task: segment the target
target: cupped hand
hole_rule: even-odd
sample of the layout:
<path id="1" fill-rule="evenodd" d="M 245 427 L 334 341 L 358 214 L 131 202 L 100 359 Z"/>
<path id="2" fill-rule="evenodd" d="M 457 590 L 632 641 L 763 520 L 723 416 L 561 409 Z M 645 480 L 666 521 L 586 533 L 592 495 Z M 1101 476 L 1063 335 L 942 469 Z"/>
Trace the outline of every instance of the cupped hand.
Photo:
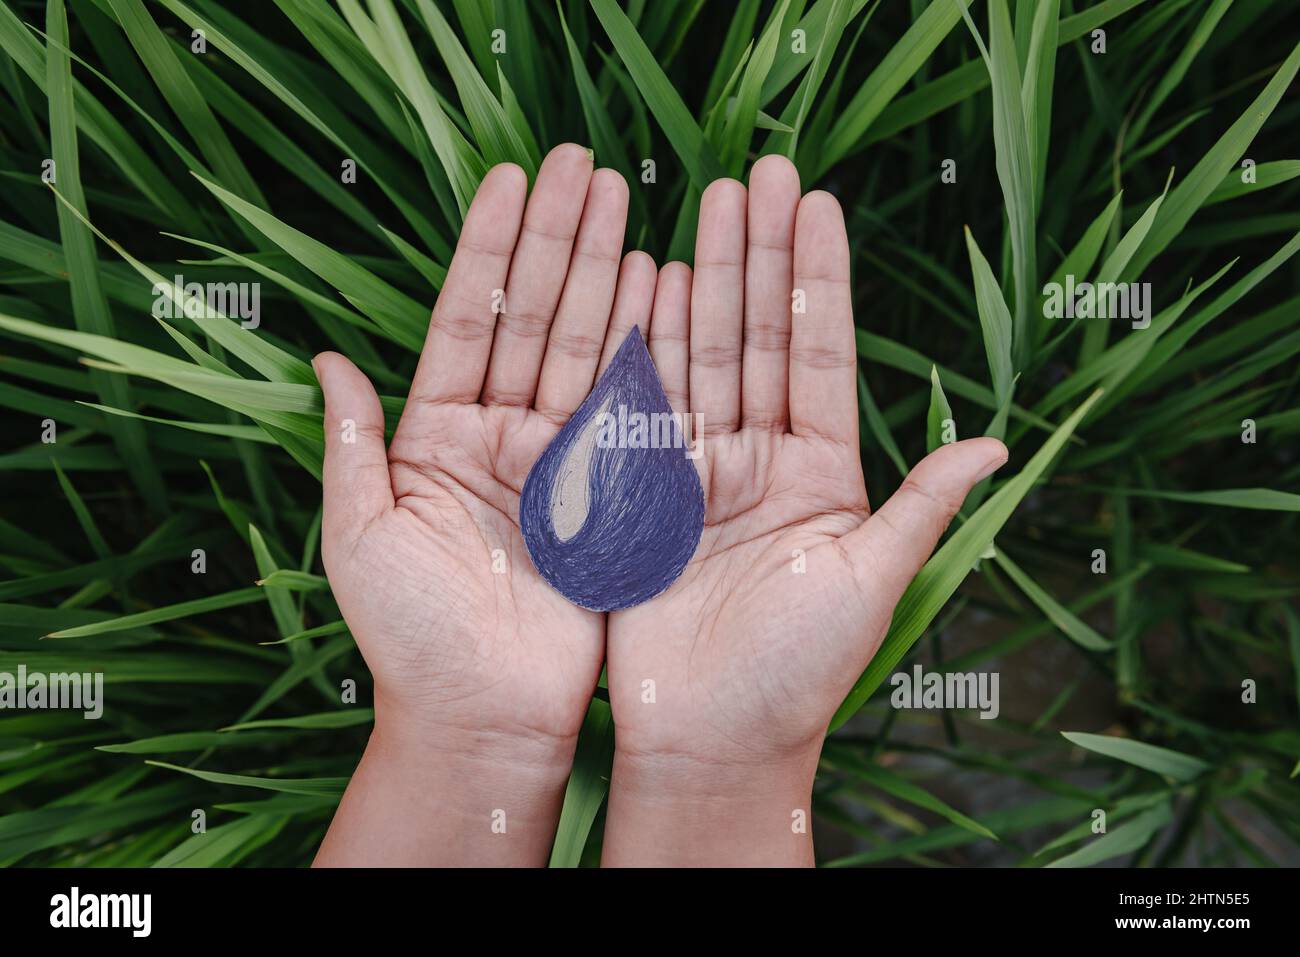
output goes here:
<path id="1" fill-rule="evenodd" d="M 765 787 L 791 806 L 768 821 L 766 834 L 806 859 L 811 849 L 792 838 L 791 817 L 804 804 L 828 722 L 884 637 L 895 603 L 933 549 L 972 486 L 1004 462 L 1007 450 L 996 439 L 973 439 L 942 447 L 917 465 L 897 492 L 872 514 L 860 464 L 856 399 L 856 358 L 848 242 L 839 203 L 825 191 L 801 196 L 797 170 L 781 157 L 766 157 L 754 164 L 748 189 L 732 179 L 714 182 L 701 198 L 694 273 L 681 264 L 665 265 L 649 331 L 650 349 L 674 408 L 702 415 L 703 456 L 697 461 L 707 500 L 702 544 L 678 582 L 652 601 L 609 616 L 608 672 L 617 748 L 605 859 L 616 864 L 681 851 L 677 860 L 713 860 L 706 848 L 735 828 L 731 860 L 765 859 L 761 840 L 744 831 L 743 802 L 763 799 Z M 640 811 L 669 808 L 677 826 L 663 833 Z M 686 823 L 698 816 L 705 829 L 697 834 Z"/>
<path id="2" fill-rule="evenodd" d="M 650 257 L 634 252 L 620 263 L 628 199 L 627 183 L 614 170 L 593 170 L 586 149 L 566 144 L 548 154 L 528 199 L 526 174 L 516 165 L 497 165 L 484 179 L 470 208 L 431 320 L 424 349 L 396 432 L 386 449 L 381 405 L 368 379 L 345 357 L 329 352 L 316 358 L 315 367 L 326 397 L 322 555 L 334 595 L 375 679 L 377 720 L 432 739 L 447 731 L 572 744 L 598 678 L 604 653 L 604 617 L 569 604 L 537 575 L 526 553 L 518 526 L 518 495 L 531 464 L 592 387 L 600 361 L 650 309 L 657 275 Z"/>

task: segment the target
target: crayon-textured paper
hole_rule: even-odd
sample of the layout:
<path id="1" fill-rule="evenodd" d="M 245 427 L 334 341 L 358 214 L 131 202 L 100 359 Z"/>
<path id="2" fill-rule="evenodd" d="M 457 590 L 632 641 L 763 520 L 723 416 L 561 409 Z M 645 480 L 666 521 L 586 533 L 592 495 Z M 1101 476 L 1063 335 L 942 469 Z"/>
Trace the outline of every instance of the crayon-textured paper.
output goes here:
<path id="1" fill-rule="evenodd" d="M 643 603 L 668 588 L 682 573 L 700 541 L 704 518 L 704 497 L 696 467 L 688 454 L 682 421 L 673 416 L 662 385 L 639 330 L 633 329 L 592 391 L 532 466 L 520 498 L 520 525 L 528 553 L 542 577 L 573 603 L 596 611 L 609 611 Z"/>

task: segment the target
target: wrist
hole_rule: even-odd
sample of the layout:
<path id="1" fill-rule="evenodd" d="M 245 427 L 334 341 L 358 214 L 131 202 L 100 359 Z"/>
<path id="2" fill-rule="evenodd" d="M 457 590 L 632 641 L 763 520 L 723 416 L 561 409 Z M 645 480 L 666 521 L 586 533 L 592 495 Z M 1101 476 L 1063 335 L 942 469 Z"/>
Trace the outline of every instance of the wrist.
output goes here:
<path id="1" fill-rule="evenodd" d="M 547 862 L 573 757 L 574 740 L 511 729 L 458 727 L 414 720 L 377 702 L 375 727 L 317 859 L 317 865 L 456 866 L 543 866 Z"/>
<path id="2" fill-rule="evenodd" d="M 624 748 L 615 753 L 602 864 L 615 866 L 811 866 L 814 861 L 811 830 L 811 793 L 820 750 L 819 743 L 777 755 L 715 756 L 665 752 L 645 752 Z"/>
<path id="3" fill-rule="evenodd" d="M 518 724 L 482 721 L 475 723 L 441 719 L 388 701 L 381 697 L 376 700 L 374 725 L 367 749 L 381 752 L 394 762 L 416 771 L 422 769 L 435 770 L 445 765 L 478 766 L 484 772 L 516 773 L 539 778 L 551 776 L 567 779 L 577 738 L 577 734 L 555 733 Z"/>

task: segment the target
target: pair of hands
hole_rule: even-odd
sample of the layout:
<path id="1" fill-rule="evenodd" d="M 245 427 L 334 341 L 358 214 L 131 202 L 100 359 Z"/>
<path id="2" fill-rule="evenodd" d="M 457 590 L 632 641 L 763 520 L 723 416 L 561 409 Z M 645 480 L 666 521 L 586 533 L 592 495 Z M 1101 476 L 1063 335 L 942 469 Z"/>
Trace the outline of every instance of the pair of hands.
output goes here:
<path id="1" fill-rule="evenodd" d="M 1006 460 L 998 441 L 980 438 L 945 446 L 922 461 L 890 500 L 871 515 L 859 458 L 849 251 L 840 205 L 824 191 L 801 196 L 796 168 L 775 155 L 756 162 L 748 184 L 718 180 L 701 197 L 694 269 L 634 252 L 622 257 L 629 187 L 615 170 L 593 170 L 585 148 L 564 144 L 547 155 L 529 197 L 524 171 L 506 163 L 486 175 L 466 217 L 399 426 L 387 449 L 381 405 L 368 379 L 342 355 L 325 353 L 314 363 L 325 397 L 323 560 L 335 597 L 374 677 L 376 721 L 372 737 L 316 860 L 322 864 L 544 864 L 549 854 L 578 731 L 605 662 L 617 742 L 603 853 L 604 864 L 812 863 L 806 818 L 821 741 L 832 715 L 879 645 L 901 592 L 922 565 L 971 487 Z M 572 605 L 545 583 L 531 565 L 518 528 L 518 495 L 530 466 L 581 402 L 632 326 L 640 326 L 674 409 L 703 414 L 703 456 L 696 461 L 706 498 L 706 524 L 697 553 L 675 585 L 643 605 L 605 616 Z M 791 315 L 794 291 L 801 290 L 805 311 Z M 354 442 L 342 441 L 344 420 L 354 423 Z"/>

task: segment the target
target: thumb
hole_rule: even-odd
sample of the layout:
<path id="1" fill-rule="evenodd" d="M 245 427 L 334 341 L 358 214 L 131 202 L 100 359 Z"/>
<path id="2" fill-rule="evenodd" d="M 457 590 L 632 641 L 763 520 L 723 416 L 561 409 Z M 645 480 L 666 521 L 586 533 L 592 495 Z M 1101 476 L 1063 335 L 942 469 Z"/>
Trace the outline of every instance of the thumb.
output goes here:
<path id="1" fill-rule="evenodd" d="M 1009 453 L 1001 441 L 991 438 L 976 438 L 942 446 L 931 453 L 913 468 L 897 491 L 859 527 L 841 540 L 856 569 L 866 566 L 875 582 L 879 599 L 891 609 L 934 550 L 940 538 L 973 487 L 1006 462 Z"/>
<path id="2" fill-rule="evenodd" d="M 329 541 L 354 537 L 371 521 L 393 506 L 385 441 L 385 425 L 380 401 L 368 378 L 348 359 L 338 353 L 326 352 L 316 356 L 312 363 L 324 395 L 325 412 L 324 417 L 325 452 L 323 472 L 323 537 Z"/>

